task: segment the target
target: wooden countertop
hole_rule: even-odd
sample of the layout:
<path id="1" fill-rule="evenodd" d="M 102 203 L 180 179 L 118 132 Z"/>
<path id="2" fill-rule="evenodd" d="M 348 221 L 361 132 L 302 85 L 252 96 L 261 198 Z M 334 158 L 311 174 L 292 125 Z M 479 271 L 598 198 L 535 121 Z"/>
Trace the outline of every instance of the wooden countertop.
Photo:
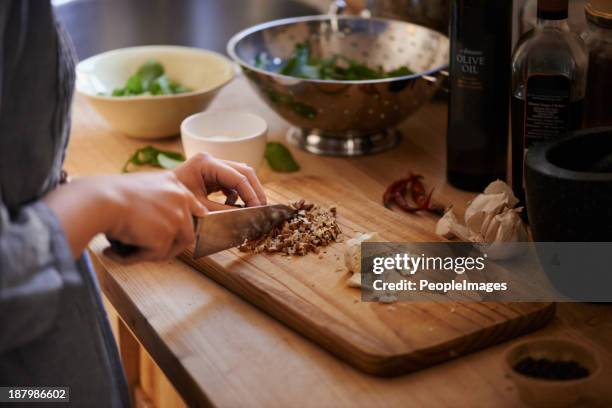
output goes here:
<path id="1" fill-rule="evenodd" d="M 90 245 L 104 292 L 120 315 L 189 405 L 246 406 L 335 406 L 442 406 L 520 406 L 516 389 L 501 369 L 501 353 L 507 343 L 425 370 L 393 379 L 374 378 L 355 370 L 178 260 L 158 264 L 146 263 L 127 267 L 116 264 L 99 254 L 106 244 L 104 238 L 96 238 Z M 428 186 L 436 186 L 436 198 L 461 210 L 472 195 L 449 187 L 444 181 L 446 105 L 439 101 L 427 105 L 403 125 L 404 139 L 398 149 L 379 155 L 349 159 L 316 156 L 300 151 L 292 150 L 304 174 L 319 174 L 344 180 L 373 200 L 379 201 L 386 184 L 410 171 L 423 173 Z M 77 97 L 74 104 L 72 137 L 68 151 L 66 168 L 72 176 L 119 172 L 124 162 L 135 149 L 149 143 L 128 138 L 110 129 L 82 98 Z M 585 406 L 612 406 L 612 390 L 609 385 L 612 374 L 612 306 L 593 304 L 559 304 L 555 320 L 544 329 L 525 337 L 548 336 L 579 339 L 599 349 L 605 368 L 584 402 Z M 219 93 L 210 110 L 231 109 L 252 111 L 265 117 L 270 125 L 270 139 L 282 140 L 288 125 L 261 102 L 241 76 Z M 258 173 L 263 182 L 291 176 L 272 173 L 264 163 Z M 161 148 L 180 149 L 180 140 L 176 138 L 153 143 Z M 436 220 L 430 216 L 420 216 L 423 224 L 432 228 Z"/>

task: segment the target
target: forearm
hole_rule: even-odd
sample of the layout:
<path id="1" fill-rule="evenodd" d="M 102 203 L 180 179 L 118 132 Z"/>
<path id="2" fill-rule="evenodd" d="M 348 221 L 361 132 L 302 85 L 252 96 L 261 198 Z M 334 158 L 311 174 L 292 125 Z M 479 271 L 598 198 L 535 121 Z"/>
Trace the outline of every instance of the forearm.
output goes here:
<path id="1" fill-rule="evenodd" d="M 117 207 L 109 192 L 104 188 L 103 177 L 89 177 L 77 179 L 57 188 L 45 196 L 43 200 L 57 216 L 63 228 L 66 239 L 71 249 L 74 259 L 78 258 L 92 238 L 99 233 L 107 233 L 112 227 L 112 223 L 117 217 Z"/>

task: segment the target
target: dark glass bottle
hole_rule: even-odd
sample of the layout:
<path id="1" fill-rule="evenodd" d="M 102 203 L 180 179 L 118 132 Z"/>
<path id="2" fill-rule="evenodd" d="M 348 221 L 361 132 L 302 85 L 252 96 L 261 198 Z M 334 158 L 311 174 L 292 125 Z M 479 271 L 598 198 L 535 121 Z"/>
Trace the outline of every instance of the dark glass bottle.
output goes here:
<path id="1" fill-rule="evenodd" d="M 585 8 L 588 26 L 583 35 L 589 54 L 588 73 L 584 107 L 584 127 L 589 128 L 593 127 L 612 126 L 612 1 L 606 0 L 591 0 Z"/>
<path id="2" fill-rule="evenodd" d="M 585 92 L 588 57 L 585 45 L 570 29 L 567 21 L 568 13 L 568 0 L 538 0 L 538 22 L 535 28 L 520 37 L 513 56 L 512 68 L 512 185 L 516 195 L 524 204 L 524 188 L 523 169 L 524 157 L 529 147 L 535 144 L 565 136 L 569 131 L 581 128 L 583 100 Z"/>
<path id="3" fill-rule="evenodd" d="M 519 36 L 535 28 L 537 24 L 537 0 L 526 0 L 521 8 L 520 7 L 518 18 L 518 32 Z M 583 11 L 587 0 L 569 0 L 569 12 L 568 23 L 571 30 L 577 33 L 583 32 L 586 27 L 586 22 Z M 600 0 L 605 2 L 610 0 Z"/>
<path id="4" fill-rule="evenodd" d="M 447 178 L 450 183 L 458 188 L 480 192 L 491 181 L 506 178 L 508 131 L 512 20 L 512 0 L 453 0 L 451 7 L 450 101 L 449 105 L 447 143 Z"/>

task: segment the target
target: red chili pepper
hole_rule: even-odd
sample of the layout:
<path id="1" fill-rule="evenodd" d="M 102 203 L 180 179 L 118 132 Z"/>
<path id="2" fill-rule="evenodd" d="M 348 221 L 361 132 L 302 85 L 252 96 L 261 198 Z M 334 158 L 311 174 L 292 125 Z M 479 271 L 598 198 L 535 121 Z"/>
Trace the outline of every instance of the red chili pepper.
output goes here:
<path id="1" fill-rule="evenodd" d="M 434 189 L 427 193 L 423 183 L 423 176 L 411 173 L 408 177 L 400 179 L 392 183 L 385 191 L 383 195 L 383 203 L 385 207 L 390 208 L 391 204 L 395 204 L 404 211 L 412 213 L 424 210 L 439 214 L 443 214 L 443 207 L 432 205 L 432 197 Z M 410 204 L 406 196 L 409 188 L 410 196 L 415 205 Z"/>
<path id="2" fill-rule="evenodd" d="M 390 206 L 394 200 L 394 196 L 397 192 L 401 192 L 405 193 L 407 189 L 407 184 L 410 178 L 402 178 L 392 183 L 385 191 L 383 195 L 383 203 L 385 207 L 390 208 Z"/>
<path id="3" fill-rule="evenodd" d="M 422 209 L 418 207 L 414 207 L 410 205 L 404 195 L 397 193 L 394 196 L 394 200 L 395 204 L 403 210 L 409 212 L 416 212 Z"/>
<path id="4" fill-rule="evenodd" d="M 424 209 L 427 209 L 429 201 L 425 188 L 421 180 L 423 177 L 419 175 L 411 175 L 412 179 L 411 191 L 411 195 L 414 202 L 420 207 Z M 431 196 L 431 192 L 429 196 Z"/>

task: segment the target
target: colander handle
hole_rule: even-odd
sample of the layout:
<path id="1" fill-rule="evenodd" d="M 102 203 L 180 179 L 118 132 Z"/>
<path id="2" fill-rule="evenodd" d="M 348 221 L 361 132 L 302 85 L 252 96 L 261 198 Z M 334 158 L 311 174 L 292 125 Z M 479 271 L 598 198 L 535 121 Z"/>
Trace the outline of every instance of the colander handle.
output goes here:
<path id="1" fill-rule="evenodd" d="M 422 78 L 430 82 L 435 84 L 438 83 L 440 84 L 440 89 L 444 92 L 448 93 L 449 91 L 448 84 L 449 72 L 445 70 L 439 70 L 440 76 L 438 77 L 427 75 L 422 75 Z"/>

